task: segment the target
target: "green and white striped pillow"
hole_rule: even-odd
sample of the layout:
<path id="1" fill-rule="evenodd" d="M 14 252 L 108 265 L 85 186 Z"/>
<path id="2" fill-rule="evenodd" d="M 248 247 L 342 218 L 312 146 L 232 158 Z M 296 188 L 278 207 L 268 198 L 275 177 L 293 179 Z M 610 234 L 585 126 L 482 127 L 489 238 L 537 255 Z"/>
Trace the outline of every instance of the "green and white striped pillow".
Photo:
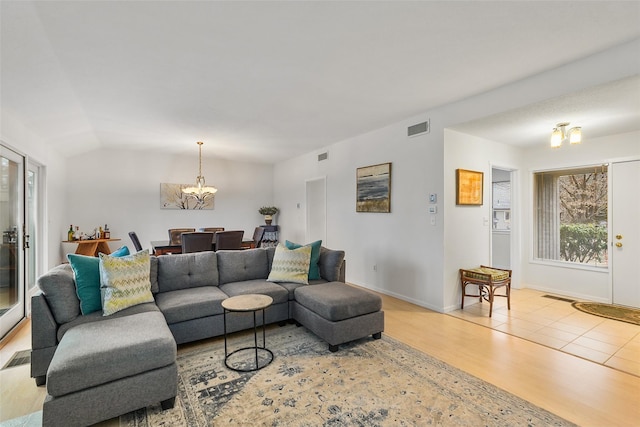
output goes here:
<path id="1" fill-rule="evenodd" d="M 284 244 L 279 244 L 276 248 L 271 270 L 267 280 L 273 282 L 287 282 L 304 284 L 308 284 L 308 278 L 311 255 L 312 250 L 311 246 L 305 246 L 295 249 L 289 250 Z"/>
<path id="2" fill-rule="evenodd" d="M 142 251 L 132 255 L 121 257 L 114 257 L 100 253 L 100 262 L 99 266 L 100 272 L 101 289 L 103 297 L 103 315 L 108 316 L 131 306 L 154 301 L 151 290 L 150 275 L 150 256 L 148 251 Z"/>

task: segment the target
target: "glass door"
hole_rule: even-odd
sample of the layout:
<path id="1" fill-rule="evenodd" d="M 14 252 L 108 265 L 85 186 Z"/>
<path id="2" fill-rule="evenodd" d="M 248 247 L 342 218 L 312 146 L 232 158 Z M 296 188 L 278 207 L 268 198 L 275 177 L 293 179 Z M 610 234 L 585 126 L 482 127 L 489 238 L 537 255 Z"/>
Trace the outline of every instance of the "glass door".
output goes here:
<path id="1" fill-rule="evenodd" d="M 25 199 L 24 194 L 24 157 L 0 145 L 0 231 L 2 231 L 2 245 L 0 249 L 0 339 L 25 317 L 24 277 L 23 224 Z"/>

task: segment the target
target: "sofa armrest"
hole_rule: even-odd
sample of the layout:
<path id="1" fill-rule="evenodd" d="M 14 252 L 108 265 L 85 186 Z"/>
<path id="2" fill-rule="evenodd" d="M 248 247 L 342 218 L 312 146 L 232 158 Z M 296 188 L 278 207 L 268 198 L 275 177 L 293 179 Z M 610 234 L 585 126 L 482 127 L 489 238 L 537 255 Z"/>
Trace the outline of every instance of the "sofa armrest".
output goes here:
<path id="1" fill-rule="evenodd" d="M 345 252 L 340 250 L 331 250 L 321 246 L 321 249 L 319 263 L 320 274 L 322 278 L 330 282 L 337 281 L 345 283 L 345 277 L 346 263 L 344 259 L 345 255 Z"/>
<path id="2" fill-rule="evenodd" d="M 39 386 L 44 384 L 46 380 L 46 373 L 57 347 L 57 331 L 58 327 L 51 310 L 43 293 L 41 291 L 31 297 L 31 338 L 32 342 L 31 359 L 31 377 L 36 379 L 36 384 Z"/>
<path id="3" fill-rule="evenodd" d="M 55 320 L 44 295 L 41 291 L 32 296 L 31 301 L 31 311 L 32 349 L 37 349 L 49 347 L 57 345 L 57 324 Z"/>

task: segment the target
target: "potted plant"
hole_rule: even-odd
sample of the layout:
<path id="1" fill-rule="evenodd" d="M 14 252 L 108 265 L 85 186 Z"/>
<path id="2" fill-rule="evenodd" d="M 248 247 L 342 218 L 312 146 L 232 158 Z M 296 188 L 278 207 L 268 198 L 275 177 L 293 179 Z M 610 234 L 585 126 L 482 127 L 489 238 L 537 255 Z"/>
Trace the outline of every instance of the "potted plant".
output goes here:
<path id="1" fill-rule="evenodd" d="M 264 216 L 266 225 L 271 225 L 273 219 L 273 215 L 277 214 L 278 210 L 278 208 L 273 206 L 264 206 L 260 208 L 259 209 L 259 213 Z"/>

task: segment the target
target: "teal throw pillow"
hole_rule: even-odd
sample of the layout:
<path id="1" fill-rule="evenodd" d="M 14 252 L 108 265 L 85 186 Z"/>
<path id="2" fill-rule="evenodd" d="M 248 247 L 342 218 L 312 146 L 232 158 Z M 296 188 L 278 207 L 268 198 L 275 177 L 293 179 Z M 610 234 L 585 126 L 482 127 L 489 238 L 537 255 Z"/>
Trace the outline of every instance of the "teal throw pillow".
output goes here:
<path id="1" fill-rule="evenodd" d="M 76 293 L 80 301 L 81 314 L 85 315 L 97 311 L 102 310 L 102 306 L 100 286 L 100 281 L 99 258 L 95 257 L 75 254 L 68 254 L 67 257 L 74 273 L 76 289 Z M 127 246 L 123 246 L 111 254 L 111 256 L 120 257 L 129 255 L 129 250 Z"/>
<path id="2" fill-rule="evenodd" d="M 311 257 L 309 269 L 308 280 L 316 280 L 320 279 L 319 262 L 322 240 L 319 240 L 303 246 L 310 246 L 312 251 L 311 252 Z M 285 246 L 289 249 L 296 249 L 302 247 L 302 245 L 285 240 Z"/>
<path id="3" fill-rule="evenodd" d="M 110 254 L 110 256 L 121 257 L 130 255 L 130 252 L 127 246 L 123 246 L 118 249 Z"/>

